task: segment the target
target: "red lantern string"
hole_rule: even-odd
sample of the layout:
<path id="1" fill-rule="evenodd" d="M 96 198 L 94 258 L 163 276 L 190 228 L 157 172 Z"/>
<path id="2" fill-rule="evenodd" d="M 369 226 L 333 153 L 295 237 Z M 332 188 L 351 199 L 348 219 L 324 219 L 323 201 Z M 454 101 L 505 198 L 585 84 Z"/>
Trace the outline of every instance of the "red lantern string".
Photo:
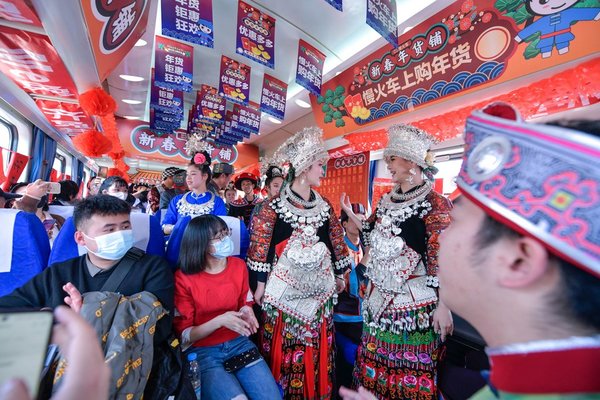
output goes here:
<path id="1" fill-rule="evenodd" d="M 89 130 L 76 136 L 72 139 L 75 146 L 85 155 L 89 157 L 100 157 L 104 154 L 108 153 L 112 147 L 112 142 L 97 130 Z"/>

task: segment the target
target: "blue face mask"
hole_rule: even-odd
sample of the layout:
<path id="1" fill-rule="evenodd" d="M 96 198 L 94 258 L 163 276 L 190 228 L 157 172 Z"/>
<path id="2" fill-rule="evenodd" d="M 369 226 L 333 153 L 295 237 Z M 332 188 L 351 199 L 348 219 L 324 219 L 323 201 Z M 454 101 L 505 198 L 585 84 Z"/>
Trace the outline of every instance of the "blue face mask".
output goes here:
<path id="1" fill-rule="evenodd" d="M 129 229 L 114 232 L 92 238 L 84 234 L 89 239 L 95 241 L 97 245 L 97 249 L 95 252 L 88 249 L 89 252 L 100 258 L 108 260 L 119 260 L 132 248 L 134 241 L 133 231 Z"/>
<path id="2" fill-rule="evenodd" d="M 211 255 L 218 259 L 222 259 L 228 257 L 232 255 L 234 249 L 234 245 L 232 239 L 228 236 L 217 242 L 211 243 L 215 250 Z"/>

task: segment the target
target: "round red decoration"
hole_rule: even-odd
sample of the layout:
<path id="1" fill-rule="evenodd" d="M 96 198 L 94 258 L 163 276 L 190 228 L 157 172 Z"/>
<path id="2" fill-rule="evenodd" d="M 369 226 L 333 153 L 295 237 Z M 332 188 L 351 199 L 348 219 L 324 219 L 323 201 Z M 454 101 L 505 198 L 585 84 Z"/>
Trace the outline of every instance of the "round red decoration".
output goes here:
<path id="1" fill-rule="evenodd" d="M 97 130 L 90 130 L 75 136 L 72 140 L 74 145 L 83 155 L 90 157 L 100 157 L 110 151 L 112 147 L 112 142 Z"/>
<path id="2" fill-rule="evenodd" d="M 98 87 L 87 91 L 80 95 L 79 102 L 82 109 L 89 115 L 102 117 L 115 112 L 117 108 L 117 105 L 114 99 L 102 89 Z"/>

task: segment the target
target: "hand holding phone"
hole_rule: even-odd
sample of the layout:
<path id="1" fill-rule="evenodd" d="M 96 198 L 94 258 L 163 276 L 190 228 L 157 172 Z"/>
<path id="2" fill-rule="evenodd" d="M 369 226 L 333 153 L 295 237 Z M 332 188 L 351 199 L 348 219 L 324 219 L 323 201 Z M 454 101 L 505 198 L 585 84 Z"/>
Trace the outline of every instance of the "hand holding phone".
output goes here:
<path id="1" fill-rule="evenodd" d="M 47 182 L 47 193 L 52 194 L 59 194 L 61 191 L 61 186 L 59 182 Z"/>
<path id="2" fill-rule="evenodd" d="M 49 311 L 32 311 L 28 312 L 0 312 L 0 388 L 8 379 L 17 378 L 24 382 L 32 398 L 36 398 L 40 381 L 40 377 L 48 346 L 53 324 L 53 314 Z"/>

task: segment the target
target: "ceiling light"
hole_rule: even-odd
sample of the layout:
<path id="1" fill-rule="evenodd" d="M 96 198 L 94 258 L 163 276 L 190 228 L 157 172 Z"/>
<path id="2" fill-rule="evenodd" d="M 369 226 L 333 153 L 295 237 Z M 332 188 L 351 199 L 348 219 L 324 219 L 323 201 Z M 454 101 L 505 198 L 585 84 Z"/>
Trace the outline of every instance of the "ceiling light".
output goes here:
<path id="1" fill-rule="evenodd" d="M 123 102 L 129 104 L 135 105 L 140 104 L 143 102 L 139 100 L 126 99 L 122 99 Z"/>
<path id="2" fill-rule="evenodd" d="M 300 99 L 296 99 L 295 102 L 297 105 L 303 108 L 311 108 L 311 105 L 308 103 Z"/>
<path id="3" fill-rule="evenodd" d="M 267 119 L 271 122 L 275 124 L 280 124 L 283 123 L 279 120 L 273 117 L 269 116 Z"/>
<path id="4" fill-rule="evenodd" d="M 124 116 L 124 118 L 131 120 L 136 120 L 140 119 L 140 117 L 134 116 Z"/>
<path id="5" fill-rule="evenodd" d="M 135 44 L 134 46 L 137 47 L 141 47 L 146 45 L 147 43 L 148 42 L 140 38 Z"/>
<path id="6" fill-rule="evenodd" d="M 143 77 L 130 75 L 121 74 L 120 77 L 121 78 L 127 81 L 135 82 L 139 82 L 144 80 L 144 78 Z"/>
<path id="7" fill-rule="evenodd" d="M 339 72 L 336 72 L 335 76 L 337 76 L 343 72 L 341 71 L 337 71 Z"/>

